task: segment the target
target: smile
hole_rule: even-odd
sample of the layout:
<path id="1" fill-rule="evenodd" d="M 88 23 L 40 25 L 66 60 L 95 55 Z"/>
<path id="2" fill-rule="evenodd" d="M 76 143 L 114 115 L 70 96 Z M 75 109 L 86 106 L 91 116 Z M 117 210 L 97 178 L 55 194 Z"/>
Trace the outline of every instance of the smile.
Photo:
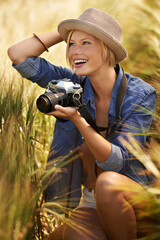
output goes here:
<path id="1" fill-rule="evenodd" d="M 82 67 L 86 62 L 87 64 L 87 60 L 85 59 L 78 59 L 74 60 L 74 62 L 75 68 Z"/>
<path id="2" fill-rule="evenodd" d="M 80 59 L 78 60 L 74 60 L 74 62 L 75 66 L 79 66 L 86 63 L 87 61 L 88 60 Z"/>
<path id="3" fill-rule="evenodd" d="M 75 60 L 75 64 L 87 62 L 87 60 Z"/>

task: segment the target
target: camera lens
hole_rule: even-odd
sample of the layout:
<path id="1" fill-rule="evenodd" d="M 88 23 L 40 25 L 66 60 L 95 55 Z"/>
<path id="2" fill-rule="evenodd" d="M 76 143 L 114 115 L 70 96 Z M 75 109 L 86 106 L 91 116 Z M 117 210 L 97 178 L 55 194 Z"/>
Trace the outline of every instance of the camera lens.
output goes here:
<path id="1" fill-rule="evenodd" d="M 51 111 L 52 110 L 52 106 L 48 98 L 43 94 L 44 95 L 42 95 L 38 98 L 36 104 L 37 104 L 37 108 L 40 109 L 38 110 L 44 113 L 47 113 Z"/>
<path id="2" fill-rule="evenodd" d="M 57 103 L 58 104 L 62 106 L 67 106 L 68 101 L 67 99 L 67 95 L 63 92 L 58 92 L 54 93 L 52 92 L 48 92 L 44 94 L 43 94 L 38 98 L 36 103 L 39 110 L 40 111 L 44 113 L 48 113 L 53 111 L 55 110 L 54 107 Z"/>

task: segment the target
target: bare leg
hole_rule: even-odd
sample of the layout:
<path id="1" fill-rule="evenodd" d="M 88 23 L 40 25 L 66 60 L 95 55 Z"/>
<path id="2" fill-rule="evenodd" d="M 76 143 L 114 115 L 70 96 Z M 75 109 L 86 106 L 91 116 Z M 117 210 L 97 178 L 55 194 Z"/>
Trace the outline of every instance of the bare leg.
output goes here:
<path id="1" fill-rule="evenodd" d="M 136 218 L 135 213 L 132 207 L 129 202 L 133 196 L 132 189 L 137 189 L 142 190 L 142 187 L 137 183 L 125 176 L 114 172 L 105 172 L 100 174 L 97 180 L 96 185 L 96 194 L 97 212 L 103 227 L 110 239 L 115 240 L 133 240 L 137 239 L 136 224 Z M 126 185 L 128 187 L 128 191 L 123 189 Z"/>
<path id="2" fill-rule="evenodd" d="M 70 218 L 68 224 L 65 224 L 64 230 L 63 233 L 63 240 L 106 240 L 108 239 L 103 229 L 98 217 L 97 213 L 95 209 L 91 208 L 83 207 L 85 208 L 80 208 L 74 211 L 74 212 Z"/>

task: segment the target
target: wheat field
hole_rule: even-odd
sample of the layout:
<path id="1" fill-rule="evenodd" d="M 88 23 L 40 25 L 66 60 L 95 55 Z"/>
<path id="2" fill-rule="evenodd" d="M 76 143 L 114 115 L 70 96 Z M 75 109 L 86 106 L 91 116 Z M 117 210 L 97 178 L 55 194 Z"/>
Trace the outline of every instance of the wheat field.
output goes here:
<path id="1" fill-rule="evenodd" d="M 160 86 L 160 0 L 120 0 L 122 1 L 112 0 L 88 1 L 82 0 L 33 0 L 29 1 L 25 0 L 0 0 L 0 111 L 0 206 L 0 240 L 16 240 L 47 239 L 49 234 L 60 221 L 65 221 L 64 216 L 60 216 L 56 211 L 53 211 L 51 216 L 43 207 L 43 195 L 46 170 L 46 161 L 53 133 L 55 119 L 40 113 L 36 108 L 35 100 L 44 90 L 20 76 L 13 68 L 7 54 L 7 49 L 15 43 L 29 37 L 34 33 L 39 33 L 56 29 L 58 23 L 62 20 L 68 18 L 77 18 L 83 10 L 89 7 L 96 7 L 109 13 L 119 21 L 123 29 L 123 37 L 122 41 L 128 52 L 128 58 L 122 62 L 122 66 L 127 73 L 127 71 L 142 78 L 151 84 L 156 88 L 158 97 L 155 118 L 155 125 L 151 132 L 152 140 L 149 146 L 149 154 L 151 161 L 144 157 L 147 155 L 141 149 L 137 148 L 137 143 L 133 142 L 131 146 L 126 143 L 126 145 L 146 166 L 157 178 L 158 182 L 156 187 L 146 189 L 147 193 L 157 197 L 157 203 L 159 206 L 160 185 L 159 180 L 160 158 L 160 108 L 159 104 Z M 50 49 L 49 53 L 45 53 L 41 56 L 58 65 L 66 66 L 65 53 L 65 44 L 62 43 Z M 160 239 L 160 234 L 157 233 L 145 239 Z M 159 208 L 155 207 L 155 212 L 160 212 Z"/>

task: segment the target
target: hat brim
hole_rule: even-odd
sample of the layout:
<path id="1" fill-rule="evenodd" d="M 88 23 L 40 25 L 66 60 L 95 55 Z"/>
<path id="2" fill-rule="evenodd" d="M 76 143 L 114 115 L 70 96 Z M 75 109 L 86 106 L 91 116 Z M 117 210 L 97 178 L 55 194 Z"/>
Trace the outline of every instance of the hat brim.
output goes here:
<path id="1" fill-rule="evenodd" d="M 94 25 L 82 20 L 76 19 L 67 19 L 69 20 L 65 20 L 59 23 L 58 27 L 58 31 L 63 39 L 63 40 L 67 42 L 68 35 L 71 30 L 78 30 L 86 32 L 94 36 L 105 43 L 114 53 L 116 57 L 116 61 L 119 62 L 120 62 L 127 57 L 127 52 L 126 50 L 118 41 L 108 34 L 101 29 Z"/>

